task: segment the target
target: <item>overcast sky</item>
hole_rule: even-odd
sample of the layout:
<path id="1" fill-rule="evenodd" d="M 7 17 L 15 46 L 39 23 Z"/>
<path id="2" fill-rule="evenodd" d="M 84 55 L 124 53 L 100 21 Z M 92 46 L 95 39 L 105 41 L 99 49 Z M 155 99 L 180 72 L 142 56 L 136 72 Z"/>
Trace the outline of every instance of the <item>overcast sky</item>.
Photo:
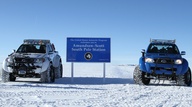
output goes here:
<path id="1" fill-rule="evenodd" d="M 141 55 L 140 51 L 148 46 L 150 38 L 165 39 L 175 39 L 180 51 L 183 50 L 188 54 L 183 57 L 188 59 L 190 64 L 192 61 L 192 22 L 192 0 L 0 0 L 0 34 L 1 38 L 0 47 L 0 59 L 2 59 L 11 53 L 11 49 L 17 49 L 24 39 L 41 39 L 49 39 L 53 42 L 64 60 L 62 61 L 66 64 L 66 37 L 106 37 L 111 38 L 111 63 L 138 63 L 138 60 Z"/>

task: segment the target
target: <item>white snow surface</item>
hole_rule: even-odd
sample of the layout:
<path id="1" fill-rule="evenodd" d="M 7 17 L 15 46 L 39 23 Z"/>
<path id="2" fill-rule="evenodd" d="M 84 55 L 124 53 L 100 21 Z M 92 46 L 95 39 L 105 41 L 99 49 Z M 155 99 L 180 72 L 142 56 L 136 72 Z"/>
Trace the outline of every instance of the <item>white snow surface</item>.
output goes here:
<path id="1" fill-rule="evenodd" d="M 15 82 L 0 83 L 0 107 L 63 107 L 192 107 L 192 91 L 191 86 L 187 87 L 183 86 L 176 86 L 172 83 L 160 81 L 160 83 L 155 82 L 147 86 L 134 84 L 133 79 L 133 71 L 136 66 L 124 65 L 120 65 L 106 64 L 106 75 L 104 80 L 103 77 L 103 64 L 92 63 L 90 64 L 84 63 L 82 64 L 78 63 L 74 63 L 74 77 L 75 78 L 71 79 L 71 64 L 66 63 L 68 64 L 64 64 L 64 73 L 63 78 L 57 79 L 55 83 L 39 83 L 37 79 L 22 79 L 20 78 Z"/>

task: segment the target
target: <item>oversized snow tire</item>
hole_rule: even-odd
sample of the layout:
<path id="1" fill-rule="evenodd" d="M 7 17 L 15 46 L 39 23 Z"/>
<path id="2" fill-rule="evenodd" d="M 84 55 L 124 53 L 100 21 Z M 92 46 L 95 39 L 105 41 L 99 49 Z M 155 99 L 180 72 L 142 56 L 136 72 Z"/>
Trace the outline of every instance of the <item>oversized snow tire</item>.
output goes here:
<path id="1" fill-rule="evenodd" d="M 53 67 L 51 67 L 50 72 L 50 76 L 51 82 L 55 82 L 55 72 Z"/>
<path id="2" fill-rule="evenodd" d="M 177 76 L 177 85 L 182 86 L 190 86 L 191 84 L 191 71 L 189 67 L 188 70 L 184 75 L 181 75 Z"/>
<path id="3" fill-rule="evenodd" d="M 185 84 L 188 86 L 192 85 L 191 84 L 191 71 L 189 67 L 188 70 L 185 74 L 184 76 Z"/>
<path id="4" fill-rule="evenodd" d="M 145 85 L 149 85 L 150 81 L 150 79 L 145 77 L 145 73 L 143 72 L 142 71 L 142 75 L 141 79 L 143 84 Z"/>
<path id="5" fill-rule="evenodd" d="M 15 81 L 16 79 L 16 78 L 11 72 L 9 75 L 9 80 L 11 81 Z"/>
<path id="6" fill-rule="evenodd" d="M 178 75 L 176 78 L 176 84 L 179 86 L 185 86 L 184 77 L 184 75 Z"/>
<path id="7" fill-rule="evenodd" d="M 55 68 L 54 67 L 55 73 L 55 78 L 58 78 L 56 79 L 61 78 L 62 78 L 63 72 L 63 67 L 61 63 L 60 66 Z"/>
<path id="8" fill-rule="evenodd" d="M 139 84 L 139 77 L 138 76 L 139 66 L 136 66 L 133 73 L 133 79 L 136 84 Z"/>
<path id="9" fill-rule="evenodd" d="M 6 71 L 2 69 L 2 82 L 8 82 L 9 80 L 9 72 L 6 72 Z"/>
<path id="10" fill-rule="evenodd" d="M 49 83 L 50 81 L 50 77 L 49 72 L 51 71 L 48 70 L 46 71 L 41 73 L 41 80 L 39 80 L 43 83 Z"/>
<path id="11" fill-rule="evenodd" d="M 145 73 L 141 71 L 139 65 L 137 65 L 134 70 L 133 76 L 134 80 L 135 83 L 141 85 L 148 85 L 150 83 L 150 79 L 145 77 Z"/>
<path id="12" fill-rule="evenodd" d="M 63 66 L 64 65 L 60 64 L 60 78 L 64 77 L 63 76 Z"/>
<path id="13" fill-rule="evenodd" d="M 42 73 L 41 74 L 41 80 L 39 80 L 43 83 L 48 83 L 55 82 L 55 73 L 52 67 L 48 67 L 46 71 Z"/>

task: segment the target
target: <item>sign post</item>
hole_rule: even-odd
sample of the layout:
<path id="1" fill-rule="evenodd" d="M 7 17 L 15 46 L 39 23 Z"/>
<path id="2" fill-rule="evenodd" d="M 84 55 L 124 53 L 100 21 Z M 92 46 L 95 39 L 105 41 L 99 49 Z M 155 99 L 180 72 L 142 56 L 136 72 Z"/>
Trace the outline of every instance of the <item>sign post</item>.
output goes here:
<path id="1" fill-rule="evenodd" d="M 105 83 L 106 71 L 106 67 L 104 62 L 103 64 L 103 83 Z"/>
<path id="2" fill-rule="evenodd" d="M 88 63 L 93 62 L 104 63 L 103 66 L 103 82 L 105 82 L 105 63 L 110 62 L 111 60 L 111 49 L 110 38 L 67 38 L 67 62 L 71 62 L 71 74 L 72 80 L 73 82 L 74 71 L 73 71 L 74 66 L 73 63 L 76 62 L 84 62 Z"/>
<path id="3" fill-rule="evenodd" d="M 72 61 L 71 66 L 71 82 L 73 82 L 74 76 L 74 65 Z"/>

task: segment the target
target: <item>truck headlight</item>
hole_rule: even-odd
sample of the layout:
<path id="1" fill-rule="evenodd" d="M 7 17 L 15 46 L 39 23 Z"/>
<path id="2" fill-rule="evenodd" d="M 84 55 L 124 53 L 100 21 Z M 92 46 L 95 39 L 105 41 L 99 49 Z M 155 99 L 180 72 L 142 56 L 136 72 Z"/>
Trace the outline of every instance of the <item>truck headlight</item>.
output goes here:
<path id="1" fill-rule="evenodd" d="M 175 64 L 182 64 L 182 60 L 181 59 L 177 59 L 176 61 L 175 59 Z"/>
<path id="2" fill-rule="evenodd" d="M 150 63 L 154 63 L 154 59 L 150 58 L 145 58 L 145 62 Z"/>
<path id="3" fill-rule="evenodd" d="M 35 63 L 41 63 L 45 62 L 45 58 L 37 58 L 35 61 Z"/>
<path id="4" fill-rule="evenodd" d="M 13 59 L 9 57 L 10 58 L 6 58 L 6 61 L 9 63 L 13 63 Z"/>

